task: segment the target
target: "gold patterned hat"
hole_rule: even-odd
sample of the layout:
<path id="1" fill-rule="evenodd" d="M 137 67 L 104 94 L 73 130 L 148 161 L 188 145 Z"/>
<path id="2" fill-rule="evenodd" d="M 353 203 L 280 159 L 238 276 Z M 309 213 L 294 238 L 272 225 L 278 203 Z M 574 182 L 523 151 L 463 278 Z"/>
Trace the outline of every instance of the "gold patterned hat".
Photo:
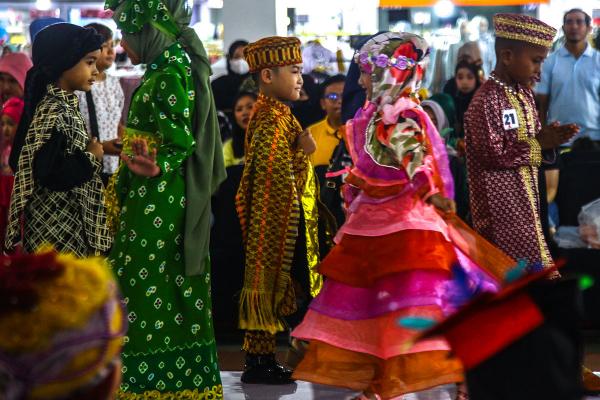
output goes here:
<path id="1" fill-rule="evenodd" d="M 526 15 L 502 13 L 494 15 L 494 24 L 496 37 L 521 41 L 548 48 L 552 46 L 553 41 L 557 31 L 556 29 L 535 18 Z"/>
<path id="2" fill-rule="evenodd" d="M 300 39 L 293 37 L 284 37 L 274 36 L 261 39 L 256 42 L 248 44 L 244 51 L 244 56 L 249 65 L 251 74 L 265 68 L 298 64 L 302 64 L 301 44 Z"/>

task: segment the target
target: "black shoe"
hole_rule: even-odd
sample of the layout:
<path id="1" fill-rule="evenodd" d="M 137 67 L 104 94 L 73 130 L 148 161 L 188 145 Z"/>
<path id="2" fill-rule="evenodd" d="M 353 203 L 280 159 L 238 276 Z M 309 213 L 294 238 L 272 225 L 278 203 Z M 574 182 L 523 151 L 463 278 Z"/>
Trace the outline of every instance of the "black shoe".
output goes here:
<path id="1" fill-rule="evenodd" d="M 262 384 L 279 385 L 290 384 L 294 382 L 291 376 L 293 371 L 277 363 L 274 354 L 270 354 L 266 355 L 246 355 L 246 362 L 244 367 L 244 371 L 241 377 L 241 382 L 249 384 Z"/>

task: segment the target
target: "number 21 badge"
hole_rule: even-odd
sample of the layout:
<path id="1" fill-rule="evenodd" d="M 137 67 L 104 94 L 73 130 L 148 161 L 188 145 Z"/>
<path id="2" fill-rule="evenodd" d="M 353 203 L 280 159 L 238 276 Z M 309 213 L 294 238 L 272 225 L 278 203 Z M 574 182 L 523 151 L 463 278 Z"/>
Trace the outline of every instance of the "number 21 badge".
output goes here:
<path id="1" fill-rule="evenodd" d="M 519 128 L 519 125 L 516 110 L 514 109 L 506 109 L 508 110 L 503 110 L 502 121 L 503 119 L 503 126 L 504 130 L 510 130 L 514 129 Z"/>

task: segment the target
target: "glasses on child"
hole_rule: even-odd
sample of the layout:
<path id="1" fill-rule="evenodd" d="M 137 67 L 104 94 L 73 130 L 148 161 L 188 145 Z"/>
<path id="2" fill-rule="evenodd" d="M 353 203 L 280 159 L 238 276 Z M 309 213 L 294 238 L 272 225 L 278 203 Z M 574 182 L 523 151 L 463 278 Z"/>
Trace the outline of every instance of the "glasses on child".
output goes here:
<path id="1" fill-rule="evenodd" d="M 324 98 L 333 101 L 337 101 L 342 99 L 342 94 L 340 93 L 329 93 L 324 95 Z"/>

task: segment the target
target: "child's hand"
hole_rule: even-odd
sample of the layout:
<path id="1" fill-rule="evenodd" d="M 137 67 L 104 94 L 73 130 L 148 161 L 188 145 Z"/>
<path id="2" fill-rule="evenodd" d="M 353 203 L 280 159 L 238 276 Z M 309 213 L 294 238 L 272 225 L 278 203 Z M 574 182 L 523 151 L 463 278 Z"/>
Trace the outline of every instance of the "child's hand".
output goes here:
<path id="1" fill-rule="evenodd" d="M 103 149 L 105 154 L 112 155 L 118 155 L 121 153 L 122 149 L 122 144 L 121 139 L 117 138 L 109 141 L 106 141 L 102 142 Z"/>
<path id="2" fill-rule="evenodd" d="M 466 157 L 466 145 L 464 139 L 458 139 L 455 146 L 457 152 L 460 157 L 462 158 Z"/>
<path id="3" fill-rule="evenodd" d="M 121 153 L 120 157 L 126 164 L 130 171 L 140 176 L 149 177 L 154 177 L 159 175 L 161 171 L 156 162 L 156 149 L 149 151 L 146 140 L 141 139 L 133 140 L 132 149 L 134 154 L 128 155 Z"/>
<path id="4" fill-rule="evenodd" d="M 310 133 L 306 130 L 298 137 L 297 144 L 305 153 L 305 154 L 309 155 L 315 152 L 317 147 L 314 139 Z"/>
<path id="5" fill-rule="evenodd" d="M 92 138 L 92 139 L 88 144 L 86 148 L 86 151 L 92 153 L 99 161 L 102 160 L 104 153 L 103 147 L 101 143 L 100 144 L 96 138 Z"/>
<path id="6" fill-rule="evenodd" d="M 579 132 L 579 128 L 576 124 L 560 125 L 557 121 L 551 124 L 542 128 L 536 138 L 540 144 L 540 147 L 544 150 L 556 148 L 568 141 Z"/>
<path id="7" fill-rule="evenodd" d="M 436 193 L 429 197 L 427 201 L 435 207 L 440 211 L 444 213 L 456 213 L 456 205 L 454 201 L 450 199 L 445 197 L 438 193 Z"/>

